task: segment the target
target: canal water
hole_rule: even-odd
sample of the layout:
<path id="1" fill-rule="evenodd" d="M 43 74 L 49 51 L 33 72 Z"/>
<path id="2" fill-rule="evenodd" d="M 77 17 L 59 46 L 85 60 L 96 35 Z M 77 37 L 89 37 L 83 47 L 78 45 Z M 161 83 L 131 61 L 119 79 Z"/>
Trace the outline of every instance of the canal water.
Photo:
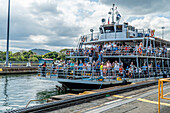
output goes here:
<path id="1" fill-rule="evenodd" d="M 28 74 L 26 75 L 3 75 L 5 76 L 0 75 L 0 112 L 2 112 L 16 109 L 26 107 L 27 103 L 31 100 L 41 100 L 46 99 L 50 97 L 50 96 L 57 95 L 61 94 L 61 92 L 58 92 L 56 88 L 55 89 L 56 85 L 61 85 L 55 81 L 50 81 L 37 79 L 35 74 Z M 46 103 L 46 100 L 42 101 L 31 102 L 29 105 L 30 106 Z"/>

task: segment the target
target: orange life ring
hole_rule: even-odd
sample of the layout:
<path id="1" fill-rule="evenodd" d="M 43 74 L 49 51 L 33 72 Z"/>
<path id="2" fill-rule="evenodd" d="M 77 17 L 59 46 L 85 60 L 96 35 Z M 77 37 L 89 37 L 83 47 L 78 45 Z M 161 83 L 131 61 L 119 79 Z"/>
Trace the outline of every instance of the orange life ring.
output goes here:
<path id="1" fill-rule="evenodd" d="M 154 36 L 154 32 L 155 31 L 151 30 L 151 36 L 149 37 L 153 37 Z"/>
<path id="2" fill-rule="evenodd" d="M 67 55 L 70 55 L 70 51 L 68 49 L 66 52 Z"/>
<path id="3" fill-rule="evenodd" d="M 140 46 L 138 49 L 139 54 L 142 54 L 142 48 Z"/>

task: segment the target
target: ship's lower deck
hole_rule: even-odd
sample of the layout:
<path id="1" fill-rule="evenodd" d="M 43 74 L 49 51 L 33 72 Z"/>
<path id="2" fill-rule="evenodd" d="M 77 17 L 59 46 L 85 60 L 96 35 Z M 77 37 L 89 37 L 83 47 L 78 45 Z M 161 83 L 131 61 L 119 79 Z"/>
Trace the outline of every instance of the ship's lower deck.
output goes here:
<path id="1" fill-rule="evenodd" d="M 100 81 L 96 79 L 92 79 L 88 78 L 84 79 L 71 79 L 59 78 L 55 76 L 50 77 L 50 76 L 46 77 L 38 77 L 39 79 L 46 80 L 51 80 L 56 81 L 60 83 L 70 89 L 97 89 L 109 87 L 114 86 L 120 85 L 124 85 L 130 83 L 134 83 L 144 81 L 156 80 L 160 78 L 163 78 L 163 76 L 154 77 L 142 78 L 135 78 L 131 79 L 127 78 L 123 78 L 122 80 L 110 79 L 106 79 L 106 78 L 102 81 Z"/>

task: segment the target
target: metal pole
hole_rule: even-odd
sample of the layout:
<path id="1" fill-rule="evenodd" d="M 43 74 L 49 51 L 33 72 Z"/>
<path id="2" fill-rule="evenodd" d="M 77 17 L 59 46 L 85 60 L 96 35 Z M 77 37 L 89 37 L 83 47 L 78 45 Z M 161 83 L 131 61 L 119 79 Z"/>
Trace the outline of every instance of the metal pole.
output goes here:
<path id="1" fill-rule="evenodd" d="M 93 41 L 93 31 L 95 30 L 91 29 L 90 28 L 91 36 L 91 41 Z M 87 42 L 87 41 L 86 40 L 86 42 Z"/>
<path id="2" fill-rule="evenodd" d="M 168 68 L 168 75 L 169 73 L 169 59 L 167 60 Z"/>
<path id="3" fill-rule="evenodd" d="M 150 72 L 149 67 L 149 60 L 147 56 L 147 63 L 148 75 L 150 79 L 150 77 L 149 70 Z"/>
<path id="4" fill-rule="evenodd" d="M 9 45 L 9 36 L 10 22 L 10 0 L 9 0 L 8 5 L 8 17 L 7 30 L 7 44 L 6 57 L 6 66 L 8 66 L 8 59 Z"/>
<path id="5" fill-rule="evenodd" d="M 156 55 L 156 51 L 155 40 L 153 41 L 154 47 L 155 59 L 155 65 L 156 71 L 155 69 L 155 74 L 157 74 L 157 64 Z"/>
<path id="6" fill-rule="evenodd" d="M 147 53 L 148 49 L 148 42 L 149 44 L 148 40 L 149 42 L 149 37 L 147 37 L 147 38 L 146 42 L 147 40 L 146 45 L 146 56 L 148 56 L 148 51 Z"/>
<path id="7" fill-rule="evenodd" d="M 165 27 L 162 27 L 162 39 L 164 39 L 164 31 Z"/>
<path id="8" fill-rule="evenodd" d="M 163 73 L 164 75 L 164 59 L 162 57 L 162 63 Z"/>
<path id="9" fill-rule="evenodd" d="M 160 113 L 160 80 L 158 80 L 158 113 Z"/>
<path id="10" fill-rule="evenodd" d="M 167 59 L 168 57 L 168 51 L 167 49 L 166 54 L 164 53 L 165 54 L 165 58 L 167 54 Z M 167 42 L 166 44 L 166 50 L 167 48 Z"/>
<path id="11" fill-rule="evenodd" d="M 113 4 L 112 13 L 112 24 L 114 24 L 114 10 L 115 4 Z"/>
<path id="12" fill-rule="evenodd" d="M 140 78 L 139 67 L 138 55 L 136 58 L 137 66 L 137 70 L 139 78 Z"/>

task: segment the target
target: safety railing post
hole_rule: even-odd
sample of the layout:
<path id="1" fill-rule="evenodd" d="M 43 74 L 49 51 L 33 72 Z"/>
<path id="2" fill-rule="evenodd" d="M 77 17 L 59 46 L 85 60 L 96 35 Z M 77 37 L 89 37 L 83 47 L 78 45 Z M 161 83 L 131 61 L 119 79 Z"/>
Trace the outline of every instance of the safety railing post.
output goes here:
<path id="1" fill-rule="evenodd" d="M 73 68 L 73 79 L 75 79 L 75 65 Z"/>
<path id="2" fill-rule="evenodd" d="M 158 80 L 158 113 L 160 113 L 160 80 Z"/>
<path id="3" fill-rule="evenodd" d="M 163 81 L 161 81 L 161 98 L 163 98 Z"/>

